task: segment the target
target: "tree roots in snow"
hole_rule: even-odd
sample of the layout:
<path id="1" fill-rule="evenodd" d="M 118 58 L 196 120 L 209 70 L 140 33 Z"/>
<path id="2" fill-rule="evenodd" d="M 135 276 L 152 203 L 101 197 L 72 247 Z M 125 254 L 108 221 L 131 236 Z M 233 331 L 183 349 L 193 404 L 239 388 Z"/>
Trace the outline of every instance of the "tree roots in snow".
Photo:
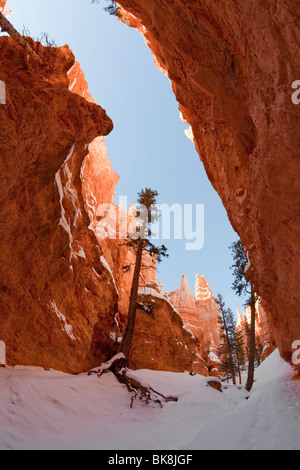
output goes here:
<path id="1" fill-rule="evenodd" d="M 89 371 L 88 375 L 95 374 L 99 377 L 104 373 L 109 371 L 113 372 L 119 382 L 120 383 L 126 386 L 127 390 L 132 393 L 130 406 L 132 409 L 134 401 L 138 398 L 143 404 L 154 403 L 160 405 L 158 406 L 163 407 L 163 402 L 167 403 L 171 401 L 177 402 L 179 397 L 173 396 L 166 396 L 155 390 L 147 383 L 133 374 L 127 367 L 127 361 L 123 353 L 119 353 L 111 359 L 103 364 L 98 368 L 93 369 Z"/>

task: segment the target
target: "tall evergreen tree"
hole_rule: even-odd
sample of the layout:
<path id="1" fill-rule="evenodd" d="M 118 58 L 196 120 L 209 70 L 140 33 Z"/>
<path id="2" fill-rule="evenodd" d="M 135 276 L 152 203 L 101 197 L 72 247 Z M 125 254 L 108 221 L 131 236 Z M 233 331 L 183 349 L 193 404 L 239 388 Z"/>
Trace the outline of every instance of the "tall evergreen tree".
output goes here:
<path id="1" fill-rule="evenodd" d="M 120 351 L 128 360 L 131 347 L 133 336 L 136 313 L 138 291 L 142 266 L 146 268 L 150 266 L 143 262 L 143 256 L 147 255 L 161 263 L 163 257 L 167 257 L 167 250 L 165 246 L 156 247 L 149 239 L 151 235 L 151 224 L 157 220 L 158 216 L 156 205 L 156 200 L 158 192 L 145 187 L 138 195 L 138 202 L 136 215 L 137 217 L 137 223 L 133 231 L 129 236 L 127 246 L 134 251 L 136 259 L 134 269 L 131 291 L 127 323 L 121 344 Z M 124 266 L 124 270 L 128 270 L 129 266 Z"/>
<path id="2" fill-rule="evenodd" d="M 221 357 L 221 371 L 225 373 L 227 377 L 232 379 L 233 384 L 236 384 L 236 366 L 235 361 L 236 341 L 235 334 L 236 326 L 232 311 L 230 309 L 226 309 L 224 300 L 220 293 L 217 295 L 217 301 L 219 305 L 220 317 L 220 335 L 221 343 L 219 352 Z"/>
<path id="3" fill-rule="evenodd" d="M 146 188 L 138 194 L 138 202 L 136 216 L 136 223 L 132 231 L 129 235 L 126 245 L 134 251 L 135 255 L 134 271 L 131 289 L 129 308 L 127 322 L 125 330 L 118 353 L 109 360 L 96 369 L 91 370 L 90 373 L 96 373 L 100 376 L 106 371 L 111 370 L 115 375 L 120 383 L 125 384 L 129 392 L 133 393 L 131 400 L 131 407 L 134 400 L 138 397 L 145 403 L 154 402 L 162 406 L 162 398 L 165 402 L 178 400 L 177 396 L 165 396 L 128 371 L 128 361 L 133 337 L 137 308 L 143 307 L 137 301 L 140 276 L 143 263 L 143 258 L 146 254 L 149 262 L 149 256 L 160 262 L 164 256 L 168 256 L 166 246 L 157 247 L 150 242 L 151 230 L 150 225 L 157 219 L 158 215 L 155 204 L 158 193 L 148 188 Z M 126 271 L 130 270 L 132 265 L 123 267 Z"/>
<path id="4" fill-rule="evenodd" d="M 239 378 L 239 382 L 241 385 L 242 381 L 242 371 L 244 370 L 245 364 L 245 348 L 244 341 L 242 333 L 242 331 L 236 328 L 235 333 L 235 347 L 236 347 L 235 351 L 236 357 L 237 371 Z"/>
<path id="5" fill-rule="evenodd" d="M 247 295 L 246 305 L 251 307 L 250 339 L 249 344 L 249 353 L 248 374 L 246 386 L 246 390 L 249 391 L 252 389 L 254 381 L 255 353 L 255 312 L 256 297 L 252 283 L 248 282 L 245 277 L 245 272 L 248 261 L 241 239 L 229 245 L 233 255 L 234 263 L 231 267 L 235 278 L 233 285 L 233 288 L 239 296 Z"/>
<path id="6" fill-rule="evenodd" d="M 105 8 L 104 6 L 104 10 L 110 14 L 110 15 L 117 16 L 118 12 L 118 6 L 116 1 L 114 0 L 105 0 L 109 2 L 109 6 L 108 4 Z M 100 3 L 100 0 L 92 0 L 92 3 Z"/>

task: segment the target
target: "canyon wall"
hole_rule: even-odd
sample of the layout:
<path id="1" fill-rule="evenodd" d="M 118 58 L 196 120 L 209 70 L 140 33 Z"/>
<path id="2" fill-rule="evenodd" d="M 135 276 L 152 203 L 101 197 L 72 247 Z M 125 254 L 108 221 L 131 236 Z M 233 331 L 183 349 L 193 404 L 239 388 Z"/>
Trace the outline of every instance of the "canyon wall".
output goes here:
<path id="1" fill-rule="evenodd" d="M 46 48 L 27 39 L 48 66 L 42 67 L 26 56 L 25 51 L 9 38 L 4 37 L 0 39 L 0 79 L 6 83 L 6 104 L 0 106 L 1 128 L 0 132 L 1 196 L 0 219 L 1 246 L 0 261 L 0 340 L 6 347 L 6 365 L 29 365 L 57 369 L 71 373 L 83 372 L 98 365 L 116 352 L 126 321 L 133 271 L 134 255 L 120 238 L 120 219 L 129 223 L 134 220 L 134 206 L 127 210 L 114 204 L 116 184 L 119 178 L 108 159 L 105 137 L 113 128 L 112 122 L 88 91 L 88 86 L 82 71 L 68 47 Z M 153 269 L 143 269 L 139 301 L 153 304 L 153 316 L 138 311 L 132 350 L 129 360 L 130 367 L 181 371 L 190 370 L 207 375 L 207 368 L 199 352 L 196 338 L 186 326 L 157 281 L 156 263 L 145 257 L 147 265 L 153 264 Z M 132 265 L 128 271 L 121 268 Z"/>
<path id="2" fill-rule="evenodd" d="M 246 248 L 250 264 L 247 274 L 259 295 L 272 329 L 272 334 L 283 358 L 291 362 L 292 342 L 300 338 L 299 292 L 300 276 L 299 266 L 300 254 L 300 195 L 299 190 L 300 170 L 299 147 L 300 143 L 299 116 L 300 108 L 292 103 L 292 83 L 300 77 L 300 29 L 299 25 L 300 5 L 297 0 L 217 0 L 205 0 L 198 2 L 179 0 L 147 0 L 120 0 L 119 15 L 123 22 L 140 30 L 153 54 L 156 65 L 168 76 L 184 121 L 190 125 L 189 135 L 193 140 L 212 185 L 221 197 L 231 223 Z"/>
<path id="3" fill-rule="evenodd" d="M 101 258 L 102 250 L 90 225 L 90 219 L 84 202 L 81 174 L 82 164 L 88 153 L 88 147 L 97 137 L 107 135 L 113 128 L 112 122 L 101 107 L 70 91 L 70 81 L 68 75 L 75 63 L 73 55 L 67 46 L 59 48 L 45 48 L 28 39 L 47 65 L 42 67 L 27 56 L 23 48 L 19 47 L 11 38 L 0 37 L 0 79 L 6 83 L 6 105 L 0 105 L 0 140 L 1 144 L 0 159 L 0 227 L 1 241 L 0 264 L 0 337 L 6 344 L 7 365 L 21 364 L 40 366 L 72 372 L 79 372 L 99 364 L 110 352 L 114 344 L 111 335 L 118 329 L 114 317 L 117 310 L 118 295 L 108 268 Z"/>

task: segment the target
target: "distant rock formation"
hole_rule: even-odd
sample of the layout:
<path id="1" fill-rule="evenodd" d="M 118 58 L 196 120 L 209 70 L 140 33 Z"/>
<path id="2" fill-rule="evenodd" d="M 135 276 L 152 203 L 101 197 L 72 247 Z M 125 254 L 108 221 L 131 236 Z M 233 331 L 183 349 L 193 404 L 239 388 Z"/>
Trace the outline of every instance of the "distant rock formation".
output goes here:
<path id="1" fill-rule="evenodd" d="M 267 357 L 276 349 L 276 345 L 272 335 L 269 323 L 265 312 L 259 299 L 256 304 L 256 322 L 255 327 L 256 341 L 257 345 L 261 347 L 262 351 L 261 359 L 263 360 Z M 251 321 L 251 308 L 247 307 L 245 312 L 242 314 L 238 308 L 237 313 L 237 329 L 241 331 L 244 343 L 246 358 L 249 352 L 248 341 L 248 332 L 250 327 Z"/>
<path id="2" fill-rule="evenodd" d="M 204 362 L 198 355 L 197 341 L 191 330 L 185 325 L 181 315 L 176 310 L 171 303 L 167 293 L 163 290 L 162 286 L 155 282 L 151 282 L 144 288 L 139 291 L 139 303 L 147 305 L 152 304 L 153 308 L 153 315 L 148 314 L 141 310 L 137 310 L 137 316 L 134 334 L 133 344 L 130 356 L 130 366 L 135 369 L 144 368 L 159 370 L 166 370 L 179 372 L 192 371 L 207 375 L 207 370 Z"/>
<path id="3" fill-rule="evenodd" d="M 208 283 L 204 276 L 196 275 L 195 295 L 194 297 L 189 286 L 187 276 L 184 274 L 181 279 L 181 285 L 177 290 L 169 294 L 170 300 L 181 316 L 185 325 L 191 330 L 198 342 L 199 355 L 205 362 L 209 374 L 219 376 L 219 368 L 220 362 L 217 355 L 217 350 L 220 342 L 219 333 L 219 309 Z"/>
<path id="4" fill-rule="evenodd" d="M 207 351 L 210 348 L 211 344 L 218 346 L 220 341 L 219 332 L 220 327 L 219 322 L 220 315 L 219 312 L 219 308 L 214 296 L 213 295 L 210 287 L 205 277 L 198 274 L 196 275 L 195 298 L 196 310 L 200 320 L 200 324 L 205 333 L 204 338 L 204 347 Z"/>
<path id="5" fill-rule="evenodd" d="M 180 314 L 185 324 L 194 334 L 199 335 L 198 330 L 201 330 L 202 334 L 202 329 L 199 325 L 199 319 L 196 310 L 195 299 L 189 286 L 188 281 L 186 274 L 184 274 L 181 279 L 180 287 L 175 291 L 170 293 L 169 297 L 172 304 Z"/>
<path id="6" fill-rule="evenodd" d="M 6 4 L 7 4 L 7 0 L 0 0 L 0 12 L 1 12 L 6 15 L 7 15 L 11 12 L 10 11 Z"/>

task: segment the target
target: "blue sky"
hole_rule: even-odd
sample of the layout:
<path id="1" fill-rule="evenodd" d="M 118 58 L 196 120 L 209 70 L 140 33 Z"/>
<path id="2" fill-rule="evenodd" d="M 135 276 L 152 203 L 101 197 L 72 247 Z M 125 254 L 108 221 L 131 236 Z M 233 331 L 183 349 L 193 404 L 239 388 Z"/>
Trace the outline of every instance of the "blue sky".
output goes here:
<path id="1" fill-rule="evenodd" d="M 44 30 L 60 46 L 68 44 L 81 65 L 89 85 L 89 90 L 99 104 L 103 107 L 114 122 L 114 130 L 106 140 L 108 154 L 114 169 L 121 176 L 116 191 L 116 204 L 120 196 L 127 196 L 129 202 L 135 202 L 138 191 L 145 187 L 151 187 L 159 192 L 158 202 L 169 204 L 205 204 L 205 246 L 199 251 L 186 251 L 185 246 L 186 240 L 164 240 L 170 255 L 158 268 L 158 278 L 169 293 L 180 285 L 181 274 L 186 273 L 193 292 L 196 273 L 205 275 L 215 296 L 220 292 L 223 296 L 227 306 L 233 309 L 242 308 L 243 300 L 236 296 L 231 288 L 233 277 L 229 267 L 233 261 L 228 246 L 239 237 L 233 231 L 219 197 L 209 182 L 194 145 L 184 134 L 187 126 L 181 122 L 177 103 L 168 80 L 155 66 L 153 58 L 142 37 L 136 30 L 129 28 L 103 11 L 104 0 L 97 4 L 91 4 L 91 0 L 9 0 L 8 4 L 13 12 L 9 19 L 20 32 L 26 26 L 33 37 L 40 36 Z"/>

